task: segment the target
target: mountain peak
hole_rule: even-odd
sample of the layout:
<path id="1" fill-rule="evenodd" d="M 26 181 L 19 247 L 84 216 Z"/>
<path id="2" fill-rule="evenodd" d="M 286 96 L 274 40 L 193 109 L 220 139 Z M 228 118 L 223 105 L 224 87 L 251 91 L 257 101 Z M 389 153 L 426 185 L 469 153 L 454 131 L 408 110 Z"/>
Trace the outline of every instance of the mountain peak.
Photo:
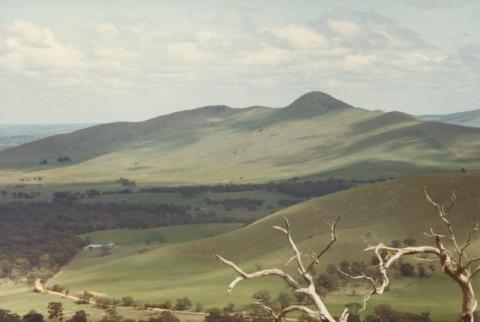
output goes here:
<path id="1" fill-rule="evenodd" d="M 323 92 L 317 91 L 312 91 L 314 92 L 309 92 L 301 96 L 289 105 L 286 107 L 293 108 L 329 110 L 340 109 L 351 108 L 352 106 L 335 98 L 330 95 Z"/>

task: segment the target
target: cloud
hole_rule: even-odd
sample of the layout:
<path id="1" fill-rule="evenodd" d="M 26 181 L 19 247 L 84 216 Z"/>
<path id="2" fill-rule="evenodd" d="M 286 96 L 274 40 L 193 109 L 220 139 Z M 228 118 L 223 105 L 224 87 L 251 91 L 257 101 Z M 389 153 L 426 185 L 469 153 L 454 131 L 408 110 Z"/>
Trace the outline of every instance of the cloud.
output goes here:
<path id="1" fill-rule="evenodd" d="M 476 0 L 406 0 L 406 4 L 422 9 L 436 9 L 447 8 L 462 7 L 468 5 L 473 4 L 477 2 Z"/>
<path id="2" fill-rule="evenodd" d="M 167 51 L 170 56 L 172 60 L 178 60 L 191 63 L 206 63 L 212 60 L 213 56 L 209 53 L 198 48 L 197 44 L 193 42 L 176 42 L 167 45 Z"/>
<path id="3" fill-rule="evenodd" d="M 224 29 L 237 29 L 241 29 L 251 31 L 255 30 L 255 25 L 254 21 L 251 16 L 251 14 L 257 12 L 257 10 L 243 7 L 244 8 L 230 9 L 224 9 L 196 11 L 190 13 L 190 18 L 195 22 L 201 24 L 212 26 L 220 26 Z"/>
<path id="4" fill-rule="evenodd" d="M 82 54 L 75 46 L 65 44 L 58 40 L 50 29 L 38 27 L 31 23 L 24 21 L 17 20 L 5 28 L 4 32 L 6 35 L 1 39 L 0 46 L 0 68 L 12 71 L 23 72 L 35 70 L 62 69 L 68 69 L 77 68 L 83 65 Z"/>
<path id="5" fill-rule="evenodd" d="M 240 65 L 245 65 L 270 66 L 274 66 L 286 64 L 292 61 L 292 56 L 290 52 L 286 50 L 278 48 L 272 47 L 265 47 L 261 49 L 254 52 L 243 52 L 238 55 L 238 58 L 233 58 L 232 63 Z"/>
<path id="6" fill-rule="evenodd" d="M 358 24 L 353 21 L 349 20 L 348 20 L 327 19 L 326 23 L 328 27 L 332 32 L 340 35 L 346 39 L 353 39 L 359 37 L 362 33 L 362 31 Z"/>
<path id="7" fill-rule="evenodd" d="M 478 80 L 480 64 L 480 44 L 470 44 L 459 48 L 458 53 L 445 51 L 431 44 L 417 32 L 375 11 L 356 11 L 339 8 L 326 13 L 311 21 L 263 21 L 257 26 L 247 11 L 210 11 L 195 14 L 194 28 L 165 29 L 163 25 L 151 21 L 124 19 L 118 17 L 95 21 L 87 26 L 81 27 L 75 37 L 65 38 L 69 34 L 24 21 L 15 21 L 0 30 L 0 87 L 21 88 L 26 92 L 31 88 L 37 93 L 67 93 L 73 97 L 95 100 L 107 104 L 156 106 L 160 103 L 193 106 L 201 103 L 194 100 L 194 94 L 178 97 L 177 91 L 193 93 L 202 98 L 211 92 L 209 103 L 229 103 L 222 99 L 235 91 L 258 93 L 278 93 L 276 103 L 281 103 L 289 91 L 324 90 L 343 95 L 348 100 L 353 93 L 359 93 L 361 104 L 374 94 L 363 96 L 366 91 L 382 92 L 388 103 L 392 101 L 387 94 L 396 95 L 391 89 L 406 86 L 439 90 L 440 86 L 452 88 L 474 88 L 474 82 Z M 247 95 L 243 100 L 232 102 L 237 105 L 263 103 Z M 227 21 L 233 25 L 222 27 Z"/>
<path id="8" fill-rule="evenodd" d="M 377 60 L 377 58 L 373 55 L 352 54 L 354 55 L 349 55 L 347 56 L 343 59 L 342 60 L 339 65 L 342 69 L 347 70 L 353 71 L 357 70 L 361 70 L 368 67 L 373 65 Z"/>
<path id="9" fill-rule="evenodd" d="M 117 36 L 118 34 L 118 30 L 116 25 L 110 22 L 105 22 L 107 23 L 102 23 L 97 25 L 95 29 L 99 34 L 107 36 Z"/>
<path id="10" fill-rule="evenodd" d="M 265 29 L 264 33 L 268 37 L 272 37 L 274 41 L 276 40 L 280 44 L 284 43 L 284 44 L 295 49 L 326 49 L 331 47 L 330 41 L 323 35 L 318 31 L 311 28 L 307 26 L 293 25 L 289 25 L 284 27 L 277 27 L 269 29 Z"/>
<path id="11" fill-rule="evenodd" d="M 370 49 L 381 50 L 392 49 L 413 48 L 417 49 L 422 48 L 432 48 L 433 46 L 425 41 L 418 33 L 399 24 L 394 20 L 374 11 L 359 11 L 342 8 L 337 8 L 332 12 L 321 17 L 314 22 L 316 28 L 325 32 L 330 37 L 335 38 L 339 42 L 345 46 L 361 50 Z"/>

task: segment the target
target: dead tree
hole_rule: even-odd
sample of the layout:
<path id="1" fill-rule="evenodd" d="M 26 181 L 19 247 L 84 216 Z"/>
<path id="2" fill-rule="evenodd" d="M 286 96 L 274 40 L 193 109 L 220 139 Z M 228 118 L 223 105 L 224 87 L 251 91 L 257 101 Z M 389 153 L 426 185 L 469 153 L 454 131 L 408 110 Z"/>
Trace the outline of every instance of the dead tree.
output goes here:
<path id="1" fill-rule="evenodd" d="M 403 256 L 410 255 L 431 255 L 438 260 L 442 268 L 443 272 L 456 282 L 461 289 L 463 297 L 461 316 L 461 321 L 470 322 L 474 322 L 473 314 L 477 307 L 477 303 L 472 283 L 473 278 L 480 273 L 480 257 L 472 258 L 468 256 L 467 251 L 471 244 L 472 238 L 472 234 L 479 231 L 479 227 L 478 223 L 470 230 L 464 243 L 459 242 L 452 226 L 447 216 L 455 203 L 456 196 L 453 192 L 449 199 L 449 203 L 439 203 L 433 200 L 429 194 L 426 188 L 424 188 L 425 199 L 436 209 L 440 218 L 446 227 L 447 231 L 446 235 L 436 233 L 432 227 L 426 235 L 434 240 L 434 246 L 423 246 L 398 248 L 386 246 L 382 243 L 375 246 L 368 246 L 365 250 L 374 252 L 379 262 L 378 266 L 379 279 L 374 279 L 366 275 L 352 276 L 344 272 L 340 273 L 355 279 L 364 279 L 368 281 L 372 284 L 372 291 L 365 297 L 364 304 L 364 308 L 366 303 L 372 295 L 378 295 L 383 293 L 389 285 L 390 281 L 387 273 L 392 264 Z M 444 240 L 448 240 L 451 245 L 451 251 L 444 245 Z M 423 260 L 436 260 L 431 258 L 415 258 Z"/>
<path id="2" fill-rule="evenodd" d="M 293 252 L 293 256 L 289 260 L 287 264 L 292 261 L 296 262 L 298 272 L 302 280 L 298 280 L 282 270 L 277 268 L 260 270 L 253 273 L 248 273 L 244 271 L 234 263 L 226 259 L 219 255 L 215 255 L 216 258 L 236 271 L 240 275 L 229 284 L 227 293 L 230 294 L 234 287 L 240 282 L 247 279 L 251 279 L 260 278 L 268 276 L 277 276 L 284 280 L 287 285 L 293 289 L 295 293 L 303 294 L 310 299 L 313 304 L 314 309 L 304 305 L 291 305 L 277 312 L 263 303 L 257 303 L 270 313 L 275 321 L 281 321 L 289 312 L 298 311 L 305 313 L 311 318 L 317 321 L 337 322 L 326 306 L 319 294 L 316 292 L 314 280 L 313 281 L 314 268 L 319 262 L 320 258 L 326 253 L 337 240 L 336 228 L 339 218 L 333 222 L 329 224 L 331 236 L 330 242 L 317 254 L 312 254 L 312 259 L 308 265 L 305 265 L 302 259 L 302 254 L 293 239 L 291 233 L 291 228 L 288 219 L 284 217 L 284 227 L 274 226 L 273 228 L 285 235 Z M 338 321 L 341 322 L 346 322 L 349 314 L 348 308 L 345 308 Z"/>

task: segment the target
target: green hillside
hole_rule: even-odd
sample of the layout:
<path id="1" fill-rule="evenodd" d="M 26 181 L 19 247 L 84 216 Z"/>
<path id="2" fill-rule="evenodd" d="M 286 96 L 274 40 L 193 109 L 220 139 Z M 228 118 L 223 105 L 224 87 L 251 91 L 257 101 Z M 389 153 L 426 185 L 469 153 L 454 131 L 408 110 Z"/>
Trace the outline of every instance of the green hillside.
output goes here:
<path id="1" fill-rule="evenodd" d="M 27 182 L 35 177 L 42 177 L 44 183 L 98 182 L 115 180 L 122 176 L 142 182 L 152 182 L 164 184 L 186 184 L 240 182 L 262 182 L 298 176 L 349 176 L 369 178 L 431 172 L 456 171 L 463 167 L 470 170 L 480 168 L 480 129 L 437 123 L 423 122 L 410 115 L 397 112 L 386 113 L 355 108 L 322 92 L 313 92 L 304 95 L 285 108 L 256 107 L 235 109 L 224 106 L 212 106 L 175 113 L 138 123 L 119 123 L 100 125 L 68 134 L 55 136 L 0 152 L 0 183 Z M 72 162 L 58 163 L 56 158 L 68 156 Z M 49 164 L 39 165 L 41 159 L 47 160 Z"/>
<path id="2" fill-rule="evenodd" d="M 147 229 L 122 229 L 104 230 L 86 234 L 82 237 L 88 238 L 93 244 L 101 244 L 114 243 L 121 246 L 138 244 L 143 243 L 154 243 L 160 240 L 168 244 L 176 244 L 198 239 L 215 236 L 240 228 L 241 224 L 235 223 L 230 224 L 209 224 L 187 225 L 170 226 Z"/>
<path id="3" fill-rule="evenodd" d="M 342 218 L 338 227 L 339 241 L 322 260 L 320 271 L 330 263 L 338 264 L 342 260 L 361 260 L 370 261 L 370 255 L 362 251 L 364 244 L 362 236 L 369 234 L 371 242 L 401 240 L 407 237 L 416 238 L 419 243 L 431 243 L 423 234 L 431 225 L 443 229 L 434 210 L 425 202 L 421 188 L 426 184 L 434 197 L 439 199 L 447 197 L 452 189 L 457 193 L 457 204 L 451 213 L 451 219 L 460 233 L 465 231 L 480 218 L 480 173 L 475 173 L 461 174 L 444 174 L 409 177 L 360 187 L 311 200 L 280 211 L 243 228 L 223 235 L 161 248 L 142 254 L 132 252 L 116 253 L 109 256 L 95 257 L 80 254 L 49 283 L 63 285 L 74 291 L 92 290 L 116 298 L 128 295 L 145 302 L 157 302 L 187 296 L 194 302 L 199 301 L 208 307 L 221 306 L 231 301 L 240 306 L 250 303 L 252 293 L 262 289 L 269 289 L 274 292 L 284 290 L 283 284 L 274 279 L 250 281 L 240 284 L 229 298 L 225 295 L 226 286 L 236 276 L 231 270 L 213 259 L 212 255 L 218 253 L 234 261 L 250 271 L 259 266 L 266 267 L 283 266 L 291 254 L 286 242 L 282 236 L 274 231 L 271 227 L 281 222 L 283 216 L 288 216 L 294 230 L 294 237 L 303 251 L 308 254 L 322 247 L 329 240 L 328 228 L 325 223 L 340 215 Z M 390 303 L 397 309 L 417 312 L 429 310 L 435 318 L 453 318 L 458 313 L 460 293 L 455 284 L 440 274 L 436 273 L 428 278 L 395 278 L 388 293 L 371 301 L 370 308 L 379 303 Z M 339 292 L 328 295 L 327 303 L 339 309 L 344 303 L 360 301 L 359 297 L 349 296 Z M 472 249 L 480 253 L 480 239 L 477 235 Z M 475 286 L 480 287 L 478 280 Z"/>
<path id="4" fill-rule="evenodd" d="M 91 250 L 82 252 L 78 257 L 81 261 L 90 265 L 97 265 L 107 257 L 111 260 L 115 258 L 126 258 L 140 252 L 148 252 L 161 247 L 218 235 L 240 228 L 241 224 L 200 224 L 196 225 L 188 225 L 172 226 L 149 229 L 127 229 L 105 230 L 84 235 L 83 237 L 88 237 L 92 243 L 114 243 L 119 247 L 112 250 L 112 255 L 106 256 L 100 256 L 100 250 Z M 33 309 L 39 312 L 47 313 L 47 304 L 54 300 L 60 299 L 44 294 L 33 293 L 32 288 L 27 286 L 22 283 L 15 284 L 6 280 L 0 282 L 0 298 L 1 308 L 10 310 L 19 314 L 24 314 Z M 80 307 L 75 305 L 69 300 L 65 299 L 61 299 L 67 315 L 81 309 L 87 310 L 91 315 L 100 316 L 104 313 L 102 310 L 84 306 Z M 161 236 L 164 243 L 157 243 Z M 130 314 L 132 312 L 123 312 Z"/>

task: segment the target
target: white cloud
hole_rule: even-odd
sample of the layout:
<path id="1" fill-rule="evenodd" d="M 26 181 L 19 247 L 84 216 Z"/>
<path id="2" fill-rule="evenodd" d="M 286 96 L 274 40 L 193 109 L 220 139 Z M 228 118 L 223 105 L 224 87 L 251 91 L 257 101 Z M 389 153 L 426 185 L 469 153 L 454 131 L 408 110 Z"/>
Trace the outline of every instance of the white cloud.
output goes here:
<path id="1" fill-rule="evenodd" d="M 373 65 L 377 60 L 377 58 L 373 55 L 352 54 L 354 55 L 348 55 L 341 61 L 339 65 L 342 69 L 351 71 L 355 71 L 362 70 Z"/>
<path id="2" fill-rule="evenodd" d="M 475 4 L 476 0 L 407 0 L 406 3 L 415 7 L 423 9 L 437 9 L 444 8 L 459 7 L 471 4 Z"/>
<path id="3" fill-rule="evenodd" d="M 479 45 L 464 45 L 456 55 L 430 45 L 416 32 L 403 26 L 397 22 L 373 11 L 364 12 L 338 9 L 328 13 L 313 21 L 262 21 L 262 27 L 255 27 L 251 19 L 241 12 L 231 12 L 223 17 L 216 10 L 196 17 L 202 24 L 195 24 L 195 28 L 168 29 L 154 22 L 123 19 L 95 20 L 71 38 L 67 38 L 68 32 L 54 33 L 55 30 L 24 21 L 16 21 L 3 28 L 0 33 L 0 88 L 6 83 L 11 88 L 35 88 L 36 92 L 67 93 L 73 97 L 92 98 L 107 104 L 114 102 L 127 106 L 127 101 L 137 106 L 144 104 L 152 106 L 164 105 L 165 92 L 171 94 L 170 104 L 179 104 L 185 107 L 204 103 L 195 101 L 192 95 L 179 98 L 175 91 L 193 91 L 197 93 L 218 92 L 218 102 L 211 98 L 210 103 L 226 103 L 227 92 L 243 91 L 279 93 L 279 97 L 290 91 L 323 90 L 345 94 L 365 91 L 380 88 L 397 88 L 403 83 L 433 88 L 440 85 L 472 88 L 479 75 L 480 59 Z M 230 26 L 219 28 L 220 18 L 236 25 L 235 31 Z M 263 103 L 246 98 L 237 105 Z M 246 21 L 250 21 L 248 30 L 244 29 Z M 130 101 L 122 99 L 128 96 Z"/>
<path id="4" fill-rule="evenodd" d="M 31 23 L 24 21 L 15 21 L 14 23 L 6 27 L 7 36 L 0 42 L 0 67 L 11 71 L 24 72 L 31 70 L 64 69 L 78 68 L 83 65 L 81 52 L 73 46 L 65 44 L 58 40 L 50 29 L 38 27 Z"/>
<path id="5" fill-rule="evenodd" d="M 117 36 L 118 34 L 118 30 L 115 24 L 114 24 L 110 22 L 106 22 L 98 25 L 97 25 L 95 29 L 99 34 L 107 36 Z"/>
<path id="6" fill-rule="evenodd" d="M 294 25 L 290 25 L 283 27 L 277 27 L 269 29 L 265 29 L 266 36 L 272 36 L 278 40 L 285 42 L 290 46 L 295 49 L 328 49 L 331 45 L 330 41 L 323 35 L 318 31 L 313 29 L 306 26 Z"/>
<path id="7" fill-rule="evenodd" d="M 357 37 L 362 33 L 361 29 L 358 24 L 352 21 L 348 20 L 327 19 L 327 24 L 329 28 L 329 29 L 347 39 L 352 39 Z"/>
<path id="8" fill-rule="evenodd" d="M 239 53 L 239 57 L 232 60 L 233 64 L 244 65 L 248 65 L 271 66 L 286 64 L 291 62 L 291 53 L 288 51 L 283 49 L 272 47 L 265 47 L 258 50 L 251 52 L 246 51 L 240 54 Z"/>
<path id="9" fill-rule="evenodd" d="M 192 42 L 174 42 L 176 43 L 171 43 L 167 45 L 167 51 L 170 56 L 170 58 L 174 60 L 178 60 L 191 63 L 208 63 L 213 59 L 213 55 L 208 52 L 202 50 L 198 47 L 196 43 Z"/>

